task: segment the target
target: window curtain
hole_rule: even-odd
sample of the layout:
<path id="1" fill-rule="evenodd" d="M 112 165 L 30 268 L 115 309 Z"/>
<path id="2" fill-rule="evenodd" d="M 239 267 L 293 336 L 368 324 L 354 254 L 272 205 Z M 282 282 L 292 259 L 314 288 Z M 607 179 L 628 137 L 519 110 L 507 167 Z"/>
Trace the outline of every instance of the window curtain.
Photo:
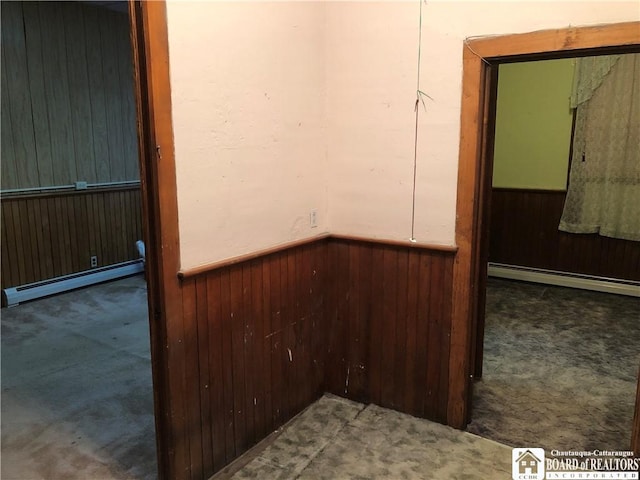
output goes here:
<path id="1" fill-rule="evenodd" d="M 640 241 L 640 53 L 616 56 L 589 57 L 577 59 L 571 103 L 572 108 L 576 108 L 576 119 L 568 189 L 559 229 L 570 233 L 598 233 L 603 236 Z"/>

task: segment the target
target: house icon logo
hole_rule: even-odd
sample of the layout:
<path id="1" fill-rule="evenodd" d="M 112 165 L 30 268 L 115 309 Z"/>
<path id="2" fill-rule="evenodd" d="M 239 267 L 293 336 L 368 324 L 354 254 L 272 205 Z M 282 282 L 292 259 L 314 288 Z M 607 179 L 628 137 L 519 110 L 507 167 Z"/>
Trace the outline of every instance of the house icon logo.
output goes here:
<path id="1" fill-rule="evenodd" d="M 545 454 L 544 449 L 538 448 L 514 448 L 512 451 L 512 478 L 515 480 L 543 480 L 545 476 Z"/>

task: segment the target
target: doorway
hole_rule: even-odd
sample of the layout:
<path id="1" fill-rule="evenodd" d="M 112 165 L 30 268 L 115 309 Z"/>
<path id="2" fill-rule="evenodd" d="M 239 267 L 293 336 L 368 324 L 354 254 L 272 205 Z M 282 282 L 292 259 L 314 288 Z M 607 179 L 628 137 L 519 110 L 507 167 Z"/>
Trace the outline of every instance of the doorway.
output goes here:
<path id="1" fill-rule="evenodd" d="M 499 64 L 498 88 L 493 155 L 493 173 L 486 171 L 493 180 L 489 186 L 490 219 L 483 234 L 489 241 L 489 275 L 486 308 L 477 314 L 486 321 L 483 345 L 478 334 L 478 362 L 474 378 L 478 381 L 484 365 L 484 376 L 474 385 L 474 415 L 467 431 L 507 444 L 525 444 L 529 440 L 537 440 L 537 445 L 548 449 L 568 447 L 586 450 L 606 447 L 622 451 L 629 448 L 629 426 L 632 422 L 639 355 L 640 329 L 636 328 L 636 318 L 640 317 L 640 302 L 635 297 L 569 288 L 578 286 L 633 293 L 632 282 L 640 281 L 640 243 L 593 234 L 576 234 L 558 231 L 567 192 L 575 109 L 569 107 L 575 71 L 580 66 L 620 61 L 605 79 L 597 98 L 609 105 L 620 104 L 621 91 L 611 87 L 634 71 L 638 55 L 573 58 Z M 603 283 L 588 275 L 621 280 Z M 590 419 L 586 425 L 581 419 L 586 413 Z"/>
<path id="2" fill-rule="evenodd" d="M 460 157 L 458 183 L 456 238 L 459 249 L 458 257 L 454 270 L 454 300 L 452 344 L 452 362 L 461 361 L 463 374 L 450 381 L 450 398 L 457 398 L 450 407 L 450 417 L 453 424 L 465 425 L 472 418 L 471 399 L 473 378 L 480 363 L 481 350 L 477 348 L 482 337 L 482 323 L 478 317 L 479 307 L 483 305 L 486 288 L 486 264 L 483 257 L 483 230 L 486 213 L 482 209 L 487 192 L 487 179 L 491 170 L 489 163 L 491 144 L 488 140 L 492 126 L 491 105 L 493 82 L 492 77 L 498 64 L 511 61 L 563 58 L 571 56 L 637 52 L 640 44 L 640 30 L 637 22 L 621 24 L 538 32 L 474 40 L 466 45 L 463 56 L 464 65 Z M 634 437 L 634 448 L 639 448 L 640 440 Z"/>
<path id="3" fill-rule="evenodd" d="M 148 227 L 148 219 L 142 215 L 134 88 L 126 2 L 67 3 L 3 2 L 3 65 L 7 61 L 11 68 L 3 68 L 3 126 L 8 118 L 11 128 L 3 128 L 3 177 L 18 183 L 6 187 L 9 200 L 2 205 L 13 227 L 11 241 L 5 241 L 11 230 L 3 228 L 3 259 L 11 270 L 11 285 L 39 282 L 52 285 L 51 279 L 124 263 L 139 263 L 134 241 L 141 239 L 143 227 Z M 87 424 L 101 425 L 98 408 L 104 398 L 96 394 L 92 408 L 79 408 L 84 386 L 95 385 L 108 397 L 122 396 L 121 406 L 130 400 L 129 409 L 139 411 L 145 422 L 144 434 L 135 442 L 122 433 L 109 439 L 105 428 L 88 436 L 86 428 L 69 437 L 51 427 L 59 445 L 71 451 L 82 443 L 109 444 L 124 441 L 132 454 L 144 442 L 152 458 L 155 454 L 146 287 L 142 275 L 99 286 L 97 295 L 92 288 L 45 299 L 41 311 L 22 316 L 35 307 L 39 300 L 13 309 L 2 318 L 14 316 L 19 334 L 25 332 L 30 317 L 36 330 L 45 324 L 57 330 L 52 337 L 79 340 L 79 356 L 73 359 L 73 346 L 48 342 L 49 358 L 42 349 L 37 354 L 43 369 L 32 374 L 33 382 L 22 390 L 36 392 L 29 400 L 41 404 L 41 411 L 54 417 L 64 414 L 64 421 L 83 417 Z M 96 354 L 104 363 L 130 356 L 135 362 L 119 368 L 125 375 L 116 381 L 99 369 L 92 371 L 86 363 L 82 375 L 67 369 Z M 129 379 L 133 391 L 142 392 L 146 401 L 137 404 L 131 391 L 116 384 L 132 369 L 141 371 L 144 364 L 147 376 L 139 382 Z M 98 323 L 98 310 L 90 306 L 106 307 L 106 313 L 121 315 L 111 327 L 89 332 L 90 325 Z M 50 388 L 63 384 L 79 389 L 78 396 L 54 397 Z M 17 361 L 3 363 L 3 368 L 15 365 L 18 377 L 26 375 Z M 140 461 L 121 452 L 115 459 L 123 463 Z M 38 455 L 43 468 L 53 468 L 44 451 Z M 23 413 L 26 405 L 18 394 L 12 403 Z M 18 423 L 24 418 L 8 414 L 4 418 Z M 155 475 L 155 457 L 146 466 Z M 123 86 L 128 85 L 126 99 L 121 101 Z M 5 29 L 5 22 L 16 20 L 12 28 Z M 65 297 L 72 302 L 54 306 Z M 31 250 L 20 256 L 19 250 Z M 10 99 L 12 108 L 5 108 Z M 3 441 L 3 450 L 10 442 Z"/>

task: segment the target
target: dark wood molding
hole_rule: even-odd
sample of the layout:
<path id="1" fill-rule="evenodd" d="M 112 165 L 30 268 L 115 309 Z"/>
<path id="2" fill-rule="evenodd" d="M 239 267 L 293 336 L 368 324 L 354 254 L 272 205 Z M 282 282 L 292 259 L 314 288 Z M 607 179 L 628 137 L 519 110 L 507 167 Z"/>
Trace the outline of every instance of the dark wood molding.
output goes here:
<path id="1" fill-rule="evenodd" d="M 129 12 L 138 134 L 138 142 L 145 240 L 147 248 L 146 274 L 147 278 L 151 349 L 158 470 L 159 480 L 192 479 L 188 449 L 189 425 L 185 424 L 184 384 L 186 367 L 185 360 L 182 292 L 175 273 L 179 268 L 179 247 L 177 201 L 169 68 L 169 57 L 166 6 L 165 0 L 152 1 L 129 0 Z"/>
<path id="2" fill-rule="evenodd" d="M 481 190 L 487 183 L 480 177 L 483 170 L 483 115 L 487 98 L 486 71 L 493 65 L 505 62 L 529 60 L 535 55 L 537 59 L 566 58 L 578 54 L 582 55 L 608 53 L 635 48 L 640 44 L 640 21 L 587 27 L 574 27 L 520 34 L 495 36 L 470 40 L 463 45 L 463 71 L 461 113 L 461 125 L 456 213 L 456 243 L 459 249 L 453 271 L 453 310 L 452 317 L 448 423 L 456 428 L 463 428 L 467 424 L 471 383 L 470 369 L 474 324 L 474 315 L 471 299 L 476 298 L 479 279 L 471 266 L 476 263 L 479 254 L 476 237 L 479 233 L 477 226 L 482 223 L 475 205 L 483 196 Z"/>
<path id="3" fill-rule="evenodd" d="M 330 233 L 330 238 L 341 240 L 345 240 L 364 243 L 403 247 L 413 249 L 420 249 L 451 254 L 455 254 L 458 250 L 457 246 L 449 245 L 414 242 L 409 241 L 367 237 L 341 234 Z"/>
<path id="4" fill-rule="evenodd" d="M 208 273 L 216 270 L 252 260 L 258 258 L 277 253 L 308 244 L 327 239 L 330 234 L 321 234 L 319 235 L 281 244 L 247 254 L 187 269 L 183 269 L 178 271 L 177 275 L 180 280 L 183 280 Z"/>
<path id="5" fill-rule="evenodd" d="M 483 184 L 479 190 L 478 209 L 477 213 L 478 221 L 476 229 L 475 247 L 477 251 L 474 277 L 478 279 L 478 284 L 473 301 L 472 311 L 475 316 L 473 321 L 471 336 L 477 340 L 472 341 L 470 359 L 472 363 L 470 370 L 476 379 L 482 377 L 482 367 L 483 363 L 485 319 L 486 291 L 488 260 L 489 253 L 490 213 L 492 190 L 491 190 L 495 138 L 498 79 L 499 72 L 497 66 L 486 69 L 485 74 L 486 93 L 488 97 L 484 104 L 483 121 L 483 139 L 482 154 L 484 159 L 481 163 L 480 180 Z M 467 391 L 471 404 L 473 392 L 471 388 Z M 471 409 L 467 410 L 467 420 L 470 421 Z"/>
<path id="6" fill-rule="evenodd" d="M 474 54 L 480 59 L 487 61 L 515 61 L 514 57 L 524 60 L 527 55 L 539 55 L 541 59 L 558 58 L 559 53 L 565 58 L 575 55 L 574 51 L 579 51 L 582 56 L 601 53 L 604 48 L 608 54 L 611 48 L 636 47 L 640 44 L 640 22 L 635 21 L 582 27 L 573 27 L 538 31 L 527 33 L 503 35 L 475 39 L 468 42 L 468 49 L 465 45 L 465 50 L 472 49 Z"/>
<path id="7" fill-rule="evenodd" d="M 323 234 L 294 241 L 231 258 L 216 262 L 178 271 L 177 275 L 180 280 L 183 280 L 208 273 L 218 269 L 245 262 L 258 258 L 277 253 L 283 252 L 292 248 L 316 242 L 333 239 L 372 244 L 423 250 L 454 255 L 457 251 L 457 247 L 445 245 L 417 243 L 406 241 L 389 240 L 325 233 Z"/>

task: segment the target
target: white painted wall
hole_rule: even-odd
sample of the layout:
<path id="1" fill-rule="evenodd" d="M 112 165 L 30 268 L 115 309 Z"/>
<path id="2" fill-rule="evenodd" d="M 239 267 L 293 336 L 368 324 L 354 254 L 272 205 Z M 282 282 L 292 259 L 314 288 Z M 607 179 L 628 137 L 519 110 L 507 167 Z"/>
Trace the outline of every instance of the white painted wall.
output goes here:
<path id="1" fill-rule="evenodd" d="M 182 267 L 187 268 L 328 231 L 336 233 L 400 240 L 410 238 L 419 1 L 357 2 L 168 2 L 168 16 Z M 420 111 L 415 238 L 422 242 L 454 244 L 454 238 L 463 42 L 469 36 L 515 33 L 552 28 L 640 20 L 638 2 L 550 1 L 461 2 L 432 0 L 423 6 L 422 66 L 420 88 L 435 100 L 426 102 L 427 112 Z M 309 229 L 308 212 L 317 208 L 320 227 Z"/>
<path id="2" fill-rule="evenodd" d="M 168 1 L 167 7 L 178 202 L 181 261 L 182 268 L 189 268 L 326 232 L 327 177 L 325 119 L 324 7 L 321 3 L 209 2 Z M 318 227 L 310 228 L 309 211 L 317 209 Z"/>

